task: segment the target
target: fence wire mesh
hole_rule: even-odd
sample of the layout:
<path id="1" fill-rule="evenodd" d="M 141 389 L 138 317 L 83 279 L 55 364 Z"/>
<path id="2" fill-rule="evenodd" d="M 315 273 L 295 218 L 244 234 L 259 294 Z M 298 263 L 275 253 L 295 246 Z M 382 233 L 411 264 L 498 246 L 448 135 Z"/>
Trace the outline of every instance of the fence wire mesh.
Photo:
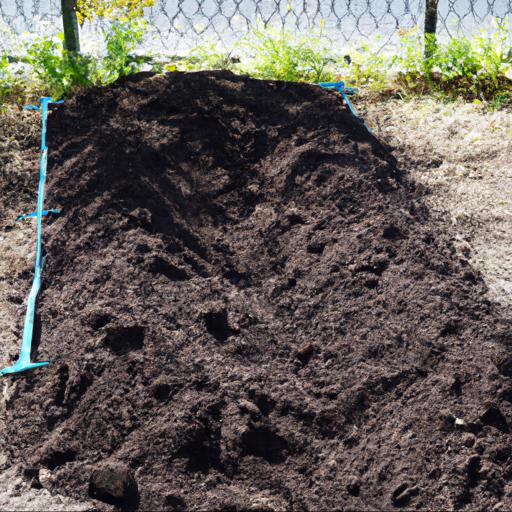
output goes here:
<path id="1" fill-rule="evenodd" d="M 335 43 L 352 42 L 361 39 L 378 39 L 384 44 L 392 41 L 398 31 L 422 25 L 425 5 L 425 0 L 155 0 L 153 7 L 147 9 L 145 15 L 153 30 L 147 42 L 151 48 L 162 51 L 179 51 L 205 40 L 229 46 L 241 37 L 258 21 L 269 25 L 283 27 L 298 33 L 323 28 L 323 33 Z M 439 0 L 438 32 L 449 36 L 475 33 L 479 28 L 490 24 L 493 19 L 508 20 L 512 19 L 512 0 Z M 0 22 L 16 33 L 27 32 L 49 34 L 60 30 L 60 0 L 0 0 Z M 84 31 L 94 31 L 94 27 L 84 27 Z"/>

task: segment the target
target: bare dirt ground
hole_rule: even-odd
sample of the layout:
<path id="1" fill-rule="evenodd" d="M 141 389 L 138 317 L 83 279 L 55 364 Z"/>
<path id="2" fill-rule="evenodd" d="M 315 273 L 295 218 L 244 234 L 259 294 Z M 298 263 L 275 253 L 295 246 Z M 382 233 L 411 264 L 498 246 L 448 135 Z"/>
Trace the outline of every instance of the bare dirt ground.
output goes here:
<path id="1" fill-rule="evenodd" d="M 445 104 L 431 99 L 415 99 L 408 101 L 395 100 L 368 104 L 364 113 L 365 119 L 378 136 L 395 148 L 394 153 L 403 168 L 432 190 L 428 200 L 432 208 L 450 220 L 458 239 L 460 249 L 482 273 L 489 289 L 490 298 L 504 305 L 512 305 L 512 111 L 486 112 L 481 105 L 454 103 Z"/>

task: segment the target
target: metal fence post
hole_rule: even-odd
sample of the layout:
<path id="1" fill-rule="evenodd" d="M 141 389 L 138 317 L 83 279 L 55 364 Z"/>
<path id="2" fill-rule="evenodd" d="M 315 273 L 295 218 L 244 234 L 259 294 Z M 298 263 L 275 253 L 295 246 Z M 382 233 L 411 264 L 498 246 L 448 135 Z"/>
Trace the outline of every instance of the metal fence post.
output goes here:
<path id="1" fill-rule="evenodd" d="M 65 47 L 67 51 L 76 53 L 80 52 L 80 47 L 78 25 L 76 9 L 77 0 L 61 0 L 62 15 Z"/>
<path id="2" fill-rule="evenodd" d="M 436 47 L 436 34 L 438 14 L 438 4 L 439 0 L 426 0 L 425 11 L 424 34 L 425 45 L 424 54 L 425 60 L 428 62 L 434 54 Z"/>

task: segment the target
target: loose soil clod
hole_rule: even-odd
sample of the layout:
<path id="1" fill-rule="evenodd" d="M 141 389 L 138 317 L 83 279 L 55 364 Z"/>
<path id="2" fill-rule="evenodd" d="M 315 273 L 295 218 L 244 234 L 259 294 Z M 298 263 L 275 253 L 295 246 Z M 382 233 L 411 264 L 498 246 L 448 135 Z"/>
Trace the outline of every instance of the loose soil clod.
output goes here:
<path id="1" fill-rule="evenodd" d="M 510 323 L 500 317 L 486 297 L 483 281 L 455 251 L 449 236 L 422 205 L 421 193 L 398 171 L 387 150 L 357 122 L 333 94 L 311 85 L 259 81 L 222 72 L 159 75 L 137 75 L 108 88 L 84 92 L 50 117 L 49 204 L 65 211 L 46 231 L 48 260 L 40 305 L 41 327 L 39 358 L 54 361 L 47 369 L 17 377 L 18 388 L 7 404 L 7 432 L 12 460 L 26 459 L 27 467 L 51 469 L 53 490 L 86 500 L 90 491 L 98 500 L 141 509 L 313 510 L 419 508 L 490 508 L 500 502 L 512 503 L 509 424 L 512 420 L 512 383 L 507 345 L 511 340 Z"/>

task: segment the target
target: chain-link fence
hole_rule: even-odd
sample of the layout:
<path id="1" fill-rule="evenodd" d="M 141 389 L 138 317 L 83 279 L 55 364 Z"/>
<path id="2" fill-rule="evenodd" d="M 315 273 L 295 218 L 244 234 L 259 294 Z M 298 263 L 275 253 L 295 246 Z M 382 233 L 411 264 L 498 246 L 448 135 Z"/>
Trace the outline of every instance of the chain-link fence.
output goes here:
<path id="1" fill-rule="evenodd" d="M 423 0 L 292 0 L 184 0 L 178 4 L 165 0 L 159 0 L 147 15 L 160 35 L 165 38 L 173 34 L 179 34 L 181 39 L 191 39 L 202 35 L 220 39 L 228 44 L 245 33 L 257 20 L 265 24 L 285 27 L 294 31 L 301 32 L 323 28 L 324 33 L 334 41 L 345 42 L 357 39 L 374 37 L 389 38 L 400 28 L 411 27 L 419 23 L 421 18 Z"/>
<path id="2" fill-rule="evenodd" d="M 228 47 L 245 34 L 257 21 L 276 26 L 282 26 L 294 31 L 301 32 L 323 28 L 323 32 L 335 43 L 355 42 L 359 39 L 378 39 L 384 44 L 392 40 L 398 31 L 418 26 L 422 27 L 426 0 L 155 0 L 154 6 L 146 10 L 146 17 L 153 29 L 146 46 L 162 51 L 180 51 L 200 41 L 208 40 Z M 512 19 L 512 0 L 439 0 L 438 32 L 449 35 L 473 33 L 483 26 L 489 25 L 493 19 L 508 20 Z M 0 21 L 18 33 L 25 31 L 48 34 L 60 30 L 60 0 L 0 0 Z M 83 27 L 86 33 L 95 27 Z"/>

